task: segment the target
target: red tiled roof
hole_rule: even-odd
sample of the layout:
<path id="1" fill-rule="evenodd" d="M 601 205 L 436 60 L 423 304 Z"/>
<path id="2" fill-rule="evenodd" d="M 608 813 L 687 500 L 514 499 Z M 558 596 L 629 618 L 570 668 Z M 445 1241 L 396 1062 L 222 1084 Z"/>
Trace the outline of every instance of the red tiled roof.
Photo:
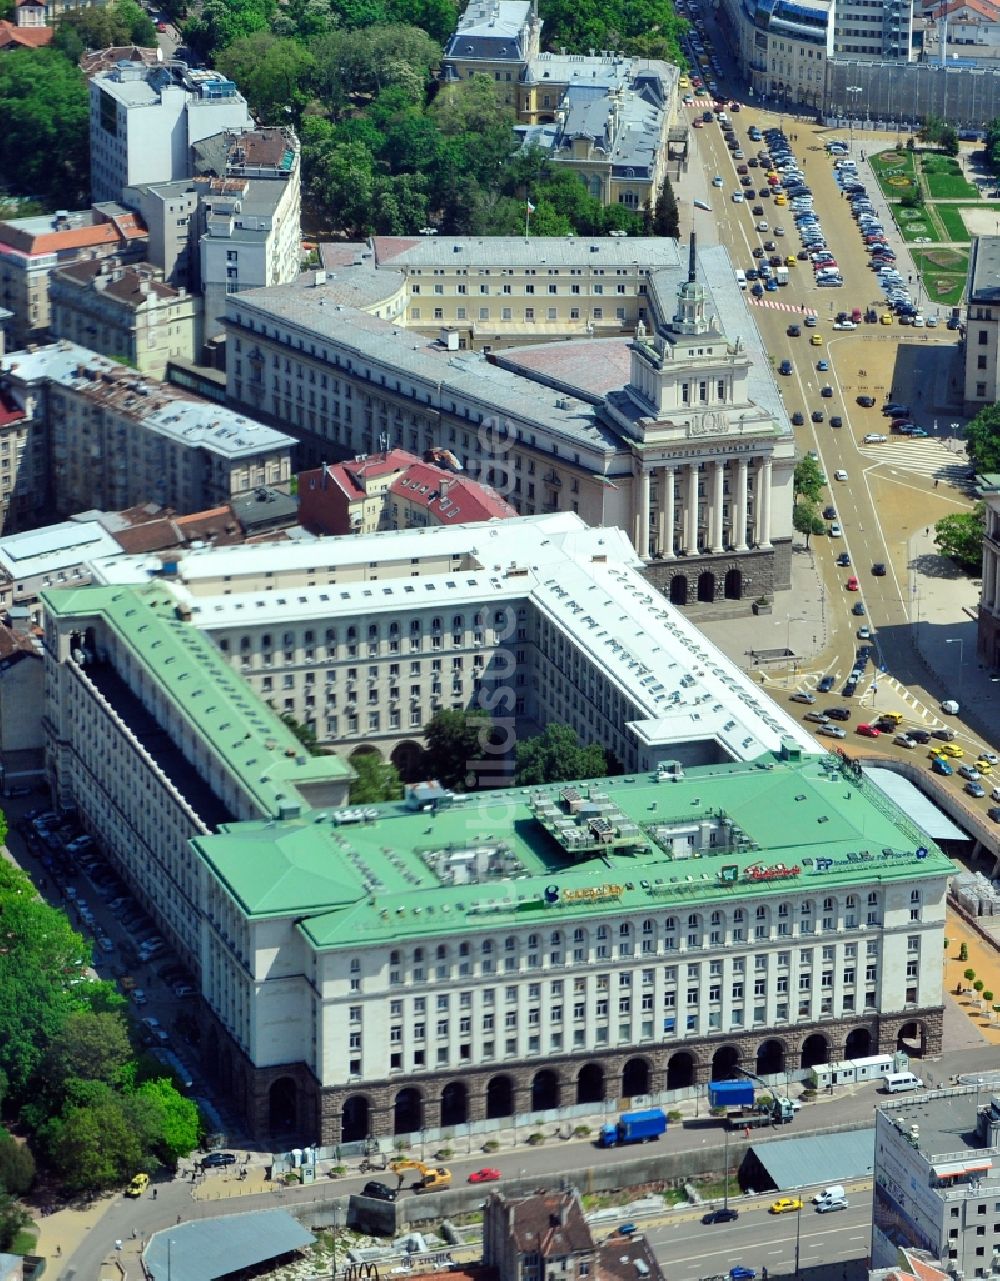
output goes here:
<path id="1" fill-rule="evenodd" d="M 0 427 L 5 427 L 15 422 L 24 420 L 25 414 L 7 390 L 0 388 Z"/>
<path id="2" fill-rule="evenodd" d="M 927 12 L 926 17 L 936 20 L 954 13 L 963 9 L 968 9 L 992 21 L 1000 21 L 1000 5 L 991 3 L 987 0 L 947 0 L 946 3 L 936 6 Z"/>
<path id="3" fill-rule="evenodd" d="M 413 248 L 422 243 L 422 238 L 416 237 L 374 237 L 372 241 L 375 252 L 376 262 L 380 264 L 392 261 L 396 256 Z"/>
<path id="4" fill-rule="evenodd" d="M 9 48 L 13 46 L 36 48 L 47 46 L 52 40 L 54 33 L 54 28 L 46 26 L 17 26 L 6 20 L 0 20 L 0 48 Z"/>
<path id="5" fill-rule="evenodd" d="M 391 493 L 431 512 L 443 524 L 455 524 L 509 518 L 518 514 L 492 487 L 460 477 L 428 464 L 417 462 L 407 468 L 405 473 L 390 486 Z"/>
<path id="6" fill-rule="evenodd" d="M 130 240 L 145 237 L 148 233 L 136 214 L 130 213 L 118 217 L 113 221 L 105 221 L 81 227 L 72 227 L 33 234 L 0 222 L 0 242 L 27 253 L 40 255 L 79 248 L 87 248 L 118 244 L 121 239 Z"/>

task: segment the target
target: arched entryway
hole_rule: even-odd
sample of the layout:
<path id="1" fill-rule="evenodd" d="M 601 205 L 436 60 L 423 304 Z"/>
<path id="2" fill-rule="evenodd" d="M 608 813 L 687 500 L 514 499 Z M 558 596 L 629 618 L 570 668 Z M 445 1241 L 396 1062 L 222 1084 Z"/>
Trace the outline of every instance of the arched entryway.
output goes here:
<path id="1" fill-rule="evenodd" d="M 845 1042 L 844 1058 L 850 1060 L 871 1056 L 872 1040 L 870 1031 L 866 1028 L 856 1028 L 849 1033 Z"/>
<path id="2" fill-rule="evenodd" d="M 577 1078 L 576 1101 L 579 1104 L 603 1102 L 605 1095 L 605 1081 L 604 1072 L 600 1065 L 595 1063 L 588 1063 L 581 1068 Z"/>
<path id="3" fill-rule="evenodd" d="M 692 1055 L 684 1050 L 671 1055 L 667 1062 L 666 1079 L 666 1089 L 671 1090 L 687 1088 L 694 1084 L 695 1076 L 695 1063 Z"/>
<path id="4" fill-rule="evenodd" d="M 365 756 L 373 756 L 377 759 L 382 760 L 381 753 L 378 748 L 370 744 L 360 744 L 350 755 L 350 759 L 354 759 Z"/>
<path id="5" fill-rule="evenodd" d="M 367 1097 L 360 1095 L 352 1095 L 345 1100 L 342 1108 L 341 1125 L 341 1142 L 346 1143 L 355 1142 L 369 1137 L 370 1119 L 370 1106 Z"/>
<path id="6" fill-rule="evenodd" d="M 402 780 L 406 782 L 416 781 L 420 774 L 424 752 L 420 744 L 412 740 L 405 740 L 397 745 L 393 750 L 390 758 L 391 762 L 396 768 Z"/>
<path id="7" fill-rule="evenodd" d="M 740 1052 L 735 1046 L 723 1046 L 718 1049 L 712 1057 L 711 1081 L 729 1080 L 738 1075 L 736 1070 L 740 1062 Z"/>
<path id="8" fill-rule="evenodd" d="M 281 1133 L 295 1131 L 297 1116 L 297 1088 L 294 1079 L 290 1077 L 282 1077 L 275 1080 L 271 1085 L 268 1093 L 269 1123 L 272 1133 Z"/>
<path id="9" fill-rule="evenodd" d="M 756 1059 L 756 1073 L 761 1076 L 766 1076 L 782 1073 L 785 1069 L 785 1054 L 783 1045 L 779 1040 L 770 1039 L 761 1043 L 757 1050 Z"/>
<path id="10" fill-rule="evenodd" d="M 400 1135 L 413 1133 L 422 1130 L 423 1108 L 423 1101 L 419 1090 L 408 1086 L 397 1093 L 394 1103 L 394 1135 Z"/>
<path id="11" fill-rule="evenodd" d="M 672 604 L 680 606 L 686 605 L 688 600 L 688 582 L 686 576 L 682 574 L 677 574 L 671 580 L 669 588 L 669 599 Z"/>
<path id="12" fill-rule="evenodd" d="M 710 603 L 714 602 L 715 596 L 715 575 L 711 572 L 706 570 L 699 574 L 697 582 L 697 600 L 702 603 Z"/>
<path id="13" fill-rule="evenodd" d="M 806 1038 L 802 1046 L 800 1067 L 804 1069 L 820 1064 L 825 1064 L 829 1063 L 830 1046 L 825 1036 L 819 1033 L 815 1033 Z"/>
<path id="14" fill-rule="evenodd" d="M 912 1057 L 922 1057 L 926 1052 L 926 1025 L 921 1021 L 915 1020 L 905 1024 L 900 1028 L 897 1038 L 897 1049 L 906 1053 Z"/>
<path id="15" fill-rule="evenodd" d="M 724 598 L 728 600 L 738 600 L 742 599 L 742 574 L 740 570 L 736 569 L 731 569 L 725 574 L 724 585 Z"/>
<path id="16" fill-rule="evenodd" d="M 642 1096 L 651 1093 L 651 1071 L 649 1062 L 642 1058 L 634 1058 L 627 1061 L 623 1069 L 622 1084 L 622 1096 L 629 1097 Z"/>
<path id="17" fill-rule="evenodd" d="M 440 1102 L 440 1125 L 445 1126 L 463 1125 L 468 1119 L 468 1103 L 466 1086 L 460 1082 L 449 1082 L 442 1091 Z"/>
<path id="18" fill-rule="evenodd" d="M 506 1076 L 497 1076 L 491 1078 L 487 1086 L 486 1097 L 486 1113 L 487 1119 L 495 1119 L 514 1115 L 514 1095 L 512 1079 Z"/>
<path id="19" fill-rule="evenodd" d="M 559 1107 L 560 1091 L 560 1085 L 558 1075 L 552 1069 L 545 1069 L 536 1073 L 532 1081 L 531 1092 L 531 1112 L 550 1110 Z"/>

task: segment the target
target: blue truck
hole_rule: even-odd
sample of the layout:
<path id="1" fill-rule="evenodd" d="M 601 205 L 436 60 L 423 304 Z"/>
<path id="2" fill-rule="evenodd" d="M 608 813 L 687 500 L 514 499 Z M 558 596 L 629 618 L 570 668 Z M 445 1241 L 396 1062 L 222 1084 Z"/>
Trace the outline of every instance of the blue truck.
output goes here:
<path id="1" fill-rule="evenodd" d="M 617 1122 L 604 1125 L 600 1131 L 598 1146 L 605 1148 L 650 1141 L 657 1139 L 666 1132 L 668 1123 L 666 1114 L 660 1109 L 645 1109 L 621 1114 Z"/>
<path id="2" fill-rule="evenodd" d="M 773 1124 L 790 1123 L 795 1115 L 791 1102 L 786 1098 L 774 1095 L 768 1104 L 754 1103 L 754 1082 L 749 1079 L 734 1079 L 725 1081 L 713 1081 L 708 1084 L 710 1107 L 727 1109 L 725 1119 L 729 1128 L 756 1128 Z"/>

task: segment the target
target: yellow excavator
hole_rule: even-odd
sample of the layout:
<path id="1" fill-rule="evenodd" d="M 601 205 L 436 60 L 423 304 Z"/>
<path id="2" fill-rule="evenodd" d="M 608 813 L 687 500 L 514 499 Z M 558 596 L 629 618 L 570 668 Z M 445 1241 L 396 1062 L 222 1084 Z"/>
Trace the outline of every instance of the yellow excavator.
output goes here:
<path id="1" fill-rule="evenodd" d="M 413 1186 L 413 1190 L 418 1193 L 426 1191 L 442 1190 L 451 1186 L 452 1176 L 451 1171 L 444 1167 L 434 1167 L 413 1159 L 397 1159 L 390 1162 L 390 1168 L 397 1176 L 401 1190 L 404 1179 L 404 1172 L 411 1169 L 419 1172 L 420 1178 Z"/>

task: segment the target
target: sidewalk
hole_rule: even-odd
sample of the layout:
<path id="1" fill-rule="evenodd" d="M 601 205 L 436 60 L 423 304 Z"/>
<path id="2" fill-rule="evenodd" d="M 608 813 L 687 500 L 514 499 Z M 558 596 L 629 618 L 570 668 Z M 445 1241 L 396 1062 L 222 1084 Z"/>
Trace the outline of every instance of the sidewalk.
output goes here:
<path id="1" fill-rule="evenodd" d="M 992 1004 L 1000 1004 L 1000 952 L 987 944 L 950 908 L 947 915 L 946 934 L 948 945 L 944 970 L 944 987 L 981 1037 L 993 1045 L 1000 1045 L 1000 1020 L 991 1008 Z M 984 991 L 991 991 L 995 996 L 990 1004 L 979 998 L 963 975 L 967 968 L 975 971 L 976 978 L 984 981 Z M 963 943 L 967 946 L 967 961 L 958 960 L 960 948 Z"/>

